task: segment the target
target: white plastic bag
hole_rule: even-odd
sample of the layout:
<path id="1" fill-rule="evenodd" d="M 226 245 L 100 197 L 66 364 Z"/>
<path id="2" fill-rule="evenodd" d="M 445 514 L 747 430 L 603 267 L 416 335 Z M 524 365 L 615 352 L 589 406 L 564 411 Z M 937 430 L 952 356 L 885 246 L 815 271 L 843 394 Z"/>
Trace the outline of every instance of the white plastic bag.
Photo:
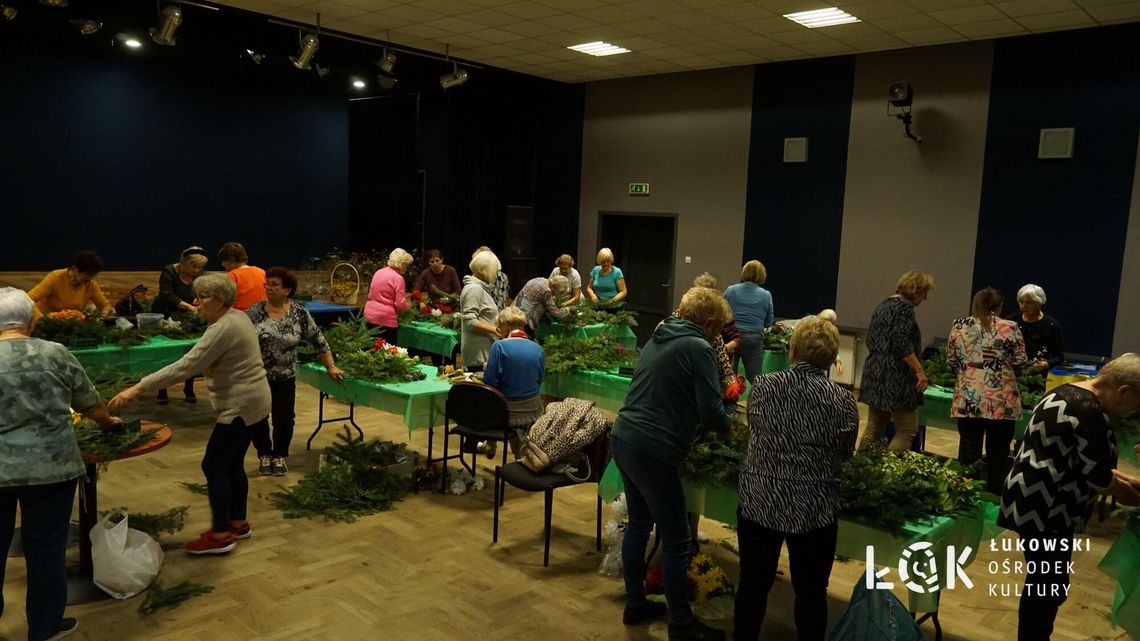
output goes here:
<path id="1" fill-rule="evenodd" d="M 116 599 L 127 599 L 145 590 L 157 575 L 162 565 L 164 554 L 158 543 L 148 535 L 136 530 L 129 529 L 127 512 L 120 510 L 106 515 L 97 522 L 90 534 L 92 546 L 93 582 L 100 588 Z M 112 522 L 112 518 L 120 514 L 123 518 L 117 523 Z"/>

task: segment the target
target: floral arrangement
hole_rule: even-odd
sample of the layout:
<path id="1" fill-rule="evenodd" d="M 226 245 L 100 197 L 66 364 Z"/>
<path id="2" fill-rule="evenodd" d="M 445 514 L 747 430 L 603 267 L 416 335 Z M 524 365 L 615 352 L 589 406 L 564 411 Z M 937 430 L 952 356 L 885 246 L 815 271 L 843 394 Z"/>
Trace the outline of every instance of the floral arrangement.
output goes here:
<path id="1" fill-rule="evenodd" d="M 62 310 L 60 311 L 53 312 L 48 315 L 51 319 L 61 320 L 67 320 L 84 321 L 87 317 L 84 312 L 77 310 Z"/>
<path id="2" fill-rule="evenodd" d="M 747 415 L 738 411 L 734 416 L 727 434 L 718 434 L 708 429 L 690 450 L 681 467 L 681 475 L 687 480 L 697 485 L 715 487 L 722 486 L 737 487 L 741 463 L 746 455 L 750 436 Z"/>
<path id="3" fill-rule="evenodd" d="M 380 330 L 367 324 L 363 317 L 354 315 L 346 320 L 337 321 L 329 329 L 324 332 L 324 336 L 330 347 L 335 357 L 339 358 L 353 352 L 360 352 L 372 348 Z"/>
<path id="4" fill-rule="evenodd" d="M 584 339 L 567 336 L 553 336 L 546 338 L 543 344 L 547 374 L 559 374 L 582 370 L 609 371 L 635 363 L 639 354 L 638 349 L 627 349 L 613 337 L 608 334 Z"/>
<path id="5" fill-rule="evenodd" d="M 409 296 L 410 305 L 408 310 L 400 315 L 400 322 L 416 321 L 421 322 L 432 322 L 442 327 L 449 328 L 455 327 L 458 315 L 452 305 L 440 302 L 435 299 L 429 294 L 420 290 L 412 290 Z"/>
<path id="6" fill-rule="evenodd" d="M 152 336 L 159 335 L 174 339 L 196 338 L 204 332 L 207 324 L 195 314 L 183 314 L 177 321 L 168 319 L 164 320 L 157 331 L 142 332 L 135 328 L 108 327 L 100 315 L 87 315 L 74 309 L 51 313 L 38 321 L 33 330 L 32 337 L 59 343 L 74 349 L 79 348 L 92 348 L 104 344 L 116 344 L 124 348 L 145 343 Z"/>
<path id="7" fill-rule="evenodd" d="M 687 581 L 690 593 L 690 600 L 697 603 L 702 603 L 716 597 L 735 595 L 735 589 L 722 568 L 716 565 L 708 554 L 695 554 L 691 560 L 687 575 Z"/>
<path id="8" fill-rule="evenodd" d="M 615 328 L 624 327 L 637 327 L 637 313 L 620 308 L 616 308 L 592 302 L 583 297 L 576 306 L 571 308 L 571 312 L 557 321 L 566 328 L 571 330 L 581 327 L 602 324 Z"/>
<path id="9" fill-rule="evenodd" d="M 337 360 L 339 366 L 347 376 L 379 383 L 395 383 L 422 380 L 427 376 L 418 369 L 419 357 L 409 357 L 405 348 L 387 344 L 382 338 L 375 338 L 369 351 L 350 351 L 342 353 Z"/>
<path id="10" fill-rule="evenodd" d="M 764 334 L 764 350 L 770 352 L 777 352 L 784 353 L 788 352 L 788 346 L 793 330 L 787 328 L 779 324 L 775 324 L 765 329 Z"/>
<path id="11" fill-rule="evenodd" d="M 737 375 L 734 381 L 727 385 L 722 395 L 722 400 L 729 403 L 737 403 L 740 397 L 747 389 L 744 377 Z"/>

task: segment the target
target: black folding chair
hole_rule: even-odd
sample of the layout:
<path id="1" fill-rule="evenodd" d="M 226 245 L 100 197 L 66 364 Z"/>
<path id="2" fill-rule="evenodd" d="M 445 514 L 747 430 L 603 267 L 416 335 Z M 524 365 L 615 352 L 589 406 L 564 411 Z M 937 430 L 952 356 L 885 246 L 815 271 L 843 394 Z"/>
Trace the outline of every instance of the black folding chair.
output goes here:
<path id="1" fill-rule="evenodd" d="M 444 411 L 443 455 L 442 459 L 431 459 L 432 431 L 429 431 L 428 465 L 439 460 L 443 463 L 441 491 L 446 491 L 447 477 L 447 461 L 457 458 L 473 477 L 476 473 L 477 457 L 476 446 L 479 441 L 502 442 L 502 465 L 506 465 L 508 445 L 511 434 L 507 401 L 499 391 L 484 384 L 469 382 L 461 382 L 453 385 L 449 391 Z M 449 438 L 451 434 L 460 435 L 460 452 L 456 455 L 449 455 Z M 464 443 L 473 441 L 468 449 L 472 453 L 470 466 L 463 458 Z"/>

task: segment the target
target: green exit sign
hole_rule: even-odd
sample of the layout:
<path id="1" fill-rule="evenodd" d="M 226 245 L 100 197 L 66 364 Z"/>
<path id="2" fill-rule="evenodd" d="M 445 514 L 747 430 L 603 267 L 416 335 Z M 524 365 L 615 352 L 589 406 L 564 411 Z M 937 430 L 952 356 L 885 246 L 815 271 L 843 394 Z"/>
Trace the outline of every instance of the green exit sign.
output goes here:
<path id="1" fill-rule="evenodd" d="M 650 191 L 650 183 L 629 183 L 629 195 L 649 195 Z"/>

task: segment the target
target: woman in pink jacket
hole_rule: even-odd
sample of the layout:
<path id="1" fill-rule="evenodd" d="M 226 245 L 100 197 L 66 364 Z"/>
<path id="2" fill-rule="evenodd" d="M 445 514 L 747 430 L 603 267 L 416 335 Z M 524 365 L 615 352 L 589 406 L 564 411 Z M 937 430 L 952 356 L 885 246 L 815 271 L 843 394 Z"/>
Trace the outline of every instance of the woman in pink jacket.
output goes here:
<path id="1" fill-rule="evenodd" d="M 395 248 L 388 257 L 388 266 L 377 271 L 372 278 L 367 301 L 364 308 L 364 317 L 368 322 L 381 328 L 380 336 L 390 343 L 394 343 L 396 339 L 399 313 L 408 309 L 409 303 L 406 298 L 406 283 L 404 274 L 414 258 L 402 248 Z"/>

